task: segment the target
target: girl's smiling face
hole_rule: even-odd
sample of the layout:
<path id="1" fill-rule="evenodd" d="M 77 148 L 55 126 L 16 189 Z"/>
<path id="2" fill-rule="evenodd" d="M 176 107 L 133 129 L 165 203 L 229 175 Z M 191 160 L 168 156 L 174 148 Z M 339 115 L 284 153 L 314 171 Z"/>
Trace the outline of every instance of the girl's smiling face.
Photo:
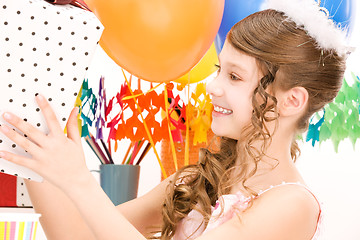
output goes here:
<path id="1" fill-rule="evenodd" d="M 219 55 L 219 68 L 217 77 L 209 83 L 207 85 L 207 91 L 211 96 L 214 109 L 212 113 L 213 118 L 211 127 L 213 132 L 217 135 L 239 140 L 243 128 L 250 123 L 253 109 L 252 104 L 252 99 L 253 93 L 263 75 L 258 66 L 256 59 L 236 49 L 227 41 L 226 41 L 220 54 Z"/>

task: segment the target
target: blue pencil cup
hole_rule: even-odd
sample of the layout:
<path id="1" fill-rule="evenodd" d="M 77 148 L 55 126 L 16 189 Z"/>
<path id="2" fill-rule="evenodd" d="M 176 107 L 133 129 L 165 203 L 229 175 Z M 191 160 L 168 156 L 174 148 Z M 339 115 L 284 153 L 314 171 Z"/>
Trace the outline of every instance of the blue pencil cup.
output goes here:
<path id="1" fill-rule="evenodd" d="M 115 206 L 123 203 L 133 199 L 137 197 L 138 187 L 139 181 L 140 165 L 124 165 L 108 164 L 104 164 L 100 166 L 100 185 L 104 191 L 114 204 Z"/>

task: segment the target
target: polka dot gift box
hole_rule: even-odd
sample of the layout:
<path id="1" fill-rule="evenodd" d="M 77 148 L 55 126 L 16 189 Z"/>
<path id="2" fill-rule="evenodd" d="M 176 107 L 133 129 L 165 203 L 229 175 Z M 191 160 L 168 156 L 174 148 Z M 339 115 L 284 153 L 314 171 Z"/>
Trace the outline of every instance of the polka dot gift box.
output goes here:
<path id="1" fill-rule="evenodd" d="M 32 205 L 25 183 L 23 178 L 17 177 L 2 173 L 0 173 L 0 207 L 31 207 Z"/>
<path id="2" fill-rule="evenodd" d="M 103 27 L 93 13 L 71 5 L 53 5 L 43 0 L 0 0 L 0 108 L 0 115 L 7 110 L 18 115 L 44 132 L 48 131 L 46 124 L 35 101 L 35 95 L 39 93 L 46 97 L 54 109 L 61 124 L 65 128 L 67 119 L 74 104 L 79 90 L 102 32 Z M 0 171 L 9 174 L 38 181 L 42 180 L 40 176 L 25 168 L 0 159 Z M 19 154 L 28 155 L 25 151 L 4 136 L 0 133 L 0 148 Z M 1 116 L 0 125 L 4 122 Z"/>

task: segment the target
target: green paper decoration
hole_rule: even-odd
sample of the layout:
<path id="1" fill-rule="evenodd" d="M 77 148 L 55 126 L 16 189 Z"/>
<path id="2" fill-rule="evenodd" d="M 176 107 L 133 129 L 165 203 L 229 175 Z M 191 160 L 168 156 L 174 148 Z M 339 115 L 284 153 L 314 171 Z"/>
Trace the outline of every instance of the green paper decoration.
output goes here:
<path id="1" fill-rule="evenodd" d="M 360 138 L 359 106 L 360 98 L 360 79 L 352 73 L 351 75 L 355 83 L 349 86 L 345 78 L 344 78 L 342 87 L 334 101 L 328 104 L 324 107 L 323 111 L 314 115 L 310 122 L 307 134 L 306 141 L 312 141 L 312 145 L 314 146 L 316 141 L 320 143 L 329 139 L 333 142 L 335 151 L 338 152 L 339 143 L 348 137 L 352 143 L 355 149 L 356 140 Z M 322 117 L 319 116 L 322 113 Z"/>

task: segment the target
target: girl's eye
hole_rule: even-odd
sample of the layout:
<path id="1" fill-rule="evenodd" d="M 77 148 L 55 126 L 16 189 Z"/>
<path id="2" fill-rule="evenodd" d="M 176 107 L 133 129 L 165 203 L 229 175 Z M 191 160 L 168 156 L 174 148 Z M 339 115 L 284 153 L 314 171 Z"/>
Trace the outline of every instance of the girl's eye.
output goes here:
<path id="1" fill-rule="evenodd" d="M 232 81 L 237 81 L 242 79 L 236 75 L 232 73 L 230 74 L 229 75 L 229 76 Z M 213 65 L 218 69 L 217 72 L 217 74 L 219 74 L 221 70 L 221 66 L 217 64 Z"/>
<path id="2" fill-rule="evenodd" d="M 239 78 L 239 77 L 233 74 L 230 74 L 230 79 L 234 81 L 242 80 Z"/>

